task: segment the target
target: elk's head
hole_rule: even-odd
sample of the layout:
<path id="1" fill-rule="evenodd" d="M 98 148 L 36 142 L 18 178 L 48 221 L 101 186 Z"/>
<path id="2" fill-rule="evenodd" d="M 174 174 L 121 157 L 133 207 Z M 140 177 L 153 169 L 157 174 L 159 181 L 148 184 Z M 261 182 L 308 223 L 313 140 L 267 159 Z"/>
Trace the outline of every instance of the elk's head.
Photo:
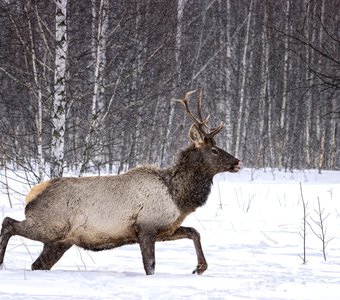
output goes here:
<path id="1" fill-rule="evenodd" d="M 197 108 L 198 113 L 196 117 L 189 109 L 189 98 L 196 90 L 186 93 L 184 99 L 176 99 L 176 101 L 182 104 L 193 122 L 189 130 L 189 137 L 193 144 L 190 150 L 190 159 L 193 164 L 200 164 L 203 169 L 212 176 L 218 173 L 225 172 L 238 172 L 242 165 L 241 161 L 217 146 L 214 140 L 214 136 L 220 132 L 224 126 L 223 121 L 215 128 L 209 128 L 207 124 L 211 115 L 209 115 L 204 120 L 202 116 L 202 96 L 203 92 L 201 89 L 199 96 L 198 95 Z"/>

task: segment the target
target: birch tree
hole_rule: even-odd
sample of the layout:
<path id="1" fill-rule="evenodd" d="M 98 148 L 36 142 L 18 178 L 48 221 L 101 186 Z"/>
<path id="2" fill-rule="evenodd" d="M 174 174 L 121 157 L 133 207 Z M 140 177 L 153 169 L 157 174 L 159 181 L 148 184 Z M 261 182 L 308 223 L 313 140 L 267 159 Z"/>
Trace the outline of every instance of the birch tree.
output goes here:
<path id="1" fill-rule="evenodd" d="M 250 27 L 252 16 L 252 10 L 253 0 L 251 0 L 249 7 L 249 11 L 247 21 L 246 31 L 244 40 L 244 44 L 241 64 L 242 76 L 241 74 L 240 94 L 238 114 L 237 119 L 235 133 L 236 137 L 235 146 L 235 153 L 236 157 L 239 157 L 241 153 L 241 142 L 244 138 L 244 131 L 242 131 L 244 123 L 248 119 L 245 119 L 245 115 L 249 115 L 245 111 L 247 110 L 246 95 L 246 80 L 248 67 L 247 62 L 247 58 L 249 45 Z"/>
<path id="2" fill-rule="evenodd" d="M 226 34 L 227 43 L 226 48 L 226 70 L 225 81 L 226 85 L 225 110 L 225 128 L 226 134 L 225 132 L 226 140 L 225 144 L 226 148 L 226 151 L 231 151 L 233 139 L 232 134 L 233 134 L 232 121 L 232 109 L 231 105 L 232 99 L 232 50 L 231 27 L 231 23 L 230 0 L 226 0 L 227 27 L 225 28 Z M 219 2 L 220 8 L 223 2 L 220 0 Z"/>
<path id="3" fill-rule="evenodd" d="M 51 173 L 50 171 L 51 178 L 57 177 L 61 177 L 63 173 L 64 152 L 65 142 L 66 113 L 66 106 L 67 102 L 66 93 L 66 70 L 68 46 L 67 29 L 67 0 L 56 0 L 55 23 L 55 60 L 53 105 L 52 110 L 52 129 L 51 152 Z"/>
<path id="4" fill-rule="evenodd" d="M 282 80 L 283 84 L 280 109 L 279 126 L 279 136 L 277 146 L 279 150 L 278 165 L 279 169 L 283 168 L 285 156 L 285 150 L 287 146 L 287 140 L 289 128 L 289 123 L 287 120 L 287 97 L 288 91 L 287 89 L 288 85 L 289 63 L 290 65 L 289 54 L 289 35 L 287 34 L 284 38 L 284 55 Z M 289 30 L 290 0 L 286 0 L 285 17 L 285 30 L 288 34 Z"/>
<path id="5" fill-rule="evenodd" d="M 264 141 L 265 121 L 266 117 L 265 114 L 266 100 L 268 88 L 268 73 L 269 53 L 267 37 L 267 23 L 268 19 L 267 12 L 267 5 L 265 2 L 264 7 L 264 18 L 261 37 L 262 46 L 261 59 L 261 85 L 259 101 L 259 108 L 258 112 L 259 118 L 259 147 L 257 161 L 256 165 L 261 165 L 261 158 L 264 158 L 265 152 L 264 147 Z M 262 163 L 264 168 L 266 165 L 264 159 Z M 270 116 L 270 109 L 269 114 Z"/>
<path id="6" fill-rule="evenodd" d="M 305 126 L 305 142 L 304 153 L 306 161 L 307 167 L 310 168 L 311 166 L 311 150 L 312 152 L 311 145 L 311 138 L 312 106 L 312 96 L 310 88 L 311 83 L 309 82 L 312 75 L 307 67 L 305 73 L 305 81 L 307 86 L 308 86 L 305 97 L 306 101 L 306 105 Z M 305 32 L 306 40 L 309 41 L 310 37 L 310 13 L 311 15 L 310 0 L 305 0 L 306 17 L 306 21 Z M 305 60 L 307 64 L 310 64 L 310 48 L 306 47 L 305 50 Z"/>
<path id="7" fill-rule="evenodd" d="M 178 0 L 177 5 L 177 23 L 175 37 L 175 51 L 174 55 L 175 61 L 175 79 L 173 82 L 173 90 L 175 91 L 177 86 L 179 86 L 181 79 L 181 55 L 183 27 L 183 16 L 185 5 L 187 0 Z M 171 133 L 173 126 L 175 110 L 175 102 L 170 100 L 169 107 L 169 113 L 167 119 L 167 124 L 165 137 L 162 145 L 160 162 L 162 167 L 165 165 L 165 158 L 167 155 L 168 148 L 170 144 L 171 137 Z M 176 95 L 173 96 L 176 97 Z"/>
<path id="8" fill-rule="evenodd" d="M 37 150 L 38 160 L 38 180 L 43 182 L 44 176 L 44 168 L 43 145 L 43 139 L 42 135 L 43 119 L 42 121 L 43 114 L 42 91 L 41 83 L 38 77 L 38 70 L 34 39 L 33 30 L 30 14 L 31 6 L 30 1 L 27 1 L 24 9 L 25 9 L 27 16 L 30 46 L 31 51 L 32 71 L 33 71 L 34 87 L 32 87 L 32 94 L 34 95 L 37 106 L 37 112 L 35 117 L 36 129 Z"/>
<path id="9" fill-rule="evenodd" d="M 92 32 L 93 36 L 92 43 L 93 54 L 94 74 L 93 79 L 94 79 L 91 110 L 90 124 L 86 135 L 80 168 L 79 176 L 84 175 L 91 157 L 90 150 L 91 152 L 91 140 L 102 124 L 104 111 L 103 95 L 105 91 L 104 76 L 104 72 L 106 65 L 106 48 L 107 42 L 108 20 L 108 0 L 100 0 L 99 8 L 97 9 L 96 0 L 92 0 Z"/>
<path id="10" fill-rule="evenodd" d="M 137 0 L 136 7 L 135 29 L 134 33 L 135 46 L 135 54 L 133 59 L 132 72 L 132 78 L 131 87 L 133 98 L 132 100 L 136 108 L 136 114 L 135 127 L 131 136 L 131 145 L 130 149 L 128 162 L 129 168 L 136 166 L 136 160 L 138 153 L 138 149 L 141 133 L 142 113 L 141 115 L 142 104 L 139 100 L 139 95 L 141 94 L 139 90 L 139 86 L 140 76 L 142 71 L 143 65 L 142 58 L 142 54 L 144 47 L 144 43 L 145 43 L 143 35 L 141 33 L 142 25 L 142 21 L 141 8 L 143 4 Z"/>

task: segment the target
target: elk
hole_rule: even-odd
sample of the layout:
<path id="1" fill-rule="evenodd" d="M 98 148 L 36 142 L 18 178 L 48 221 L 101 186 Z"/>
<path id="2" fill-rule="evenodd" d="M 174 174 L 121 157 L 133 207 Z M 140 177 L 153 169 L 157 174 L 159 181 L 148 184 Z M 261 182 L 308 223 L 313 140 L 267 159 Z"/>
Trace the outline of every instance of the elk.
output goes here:
<path id="1" fill-rule="evenodd" d="M 207 263 L 203 253 L 199 233 L 193 228 L 180 226 L 186 216 L 205 204 L 209 195 L 214 175 L 223 172 L 239 172 L 242 162 L 215 145 L 214 136 L 222 130 L 224 123 L 210 130 L 207 124 L 210 117 L 202 118 L 202 90 L 198 97 L 198 115 L 194 115 L 189 108 L 189 97 L 196 91 L 189 91 L 182 100 L 175 100 L 182 104 L 193 122 L 189 131 L 191 145 L 180 153 L 177 163 L 171 167 L 163 169 L 150 166 L 137 167 L 119 175 L 56 178 L 39 184 L 32 188 L 26 199 L 25 220 L 19 221 L 7 217 L 3 220 L 0 238 L 0 266 L 2 265 L 8 241 L 14 234 L 43 243 L 43 250 L 31 266 L 31 270 L 50 270 L 72 245 L 95 251 L 110 249 L 124 245 L 138 243 L 141 251 L 144 269 L 147 275 L 153 274 L 155 269 L 155 242 L 187 238 L 193 241 L 197 257 L 197 265 L 193 273 L 202 274 L 207 268 Z"/>

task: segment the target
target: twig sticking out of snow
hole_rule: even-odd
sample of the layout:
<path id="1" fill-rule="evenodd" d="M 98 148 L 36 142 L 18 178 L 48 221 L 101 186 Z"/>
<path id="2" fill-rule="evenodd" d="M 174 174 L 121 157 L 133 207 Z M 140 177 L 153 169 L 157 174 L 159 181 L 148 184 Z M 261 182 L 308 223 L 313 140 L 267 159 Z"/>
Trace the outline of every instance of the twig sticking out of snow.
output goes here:
<path id="1" fill-rule="evenodd" d="M 303 195 L 302 186 L 301 181 L 300 183 L 300 192 L 303 208 L 303 223 L 302 234 L 301 232 L 299 233 L 303 240 L 303 256 L 299 255 L 299 257 L 303 260 L 303 264 L 305 264 L 307 263 L 306 256 L 306 241 L 307 231 L 307 227 L 306 225 L 308 224 L 307 219 L 307 212 L 308 202 L 306 202 Z"/>
<path id="2" fill-rule="evenodd" d="M 308 223 L 309 226 L 315 236 L 319 238 L 322 244 L 322 251 L 325 262 L 327 260 L 326 253 L 326 248 L 329 243 L 334 238 L 328 239 L 326 237 L 327 228 L 325 226 L 325 222 L 328 217 L 329 217 L 330 213 L 329 212 L 326 216 L 324 213 L 325 213 L 325 208 L 321 209 L 320 201 L 319 197 L 317 197 L 318 201 L 318 210 L 314 209 L 318 217 L 317 221 L 311 217 L 310 219 L 312 220 L 315 225 L 317 225 L 319 233 L 312 227 L 310 223 Z"/>

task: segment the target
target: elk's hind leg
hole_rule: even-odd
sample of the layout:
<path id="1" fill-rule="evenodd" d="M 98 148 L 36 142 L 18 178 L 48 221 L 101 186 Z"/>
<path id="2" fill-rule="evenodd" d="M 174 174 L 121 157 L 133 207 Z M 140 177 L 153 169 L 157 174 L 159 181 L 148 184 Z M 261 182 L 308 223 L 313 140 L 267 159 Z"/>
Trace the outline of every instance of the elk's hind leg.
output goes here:
<path id="1" fill-rule="evenodd" d="M 72 244 L 65 243 L 61 242 L 55 242 L 53 243 L 45 243 L 44 246 L 42 253 L 40 255 L 32 265 L 31 268 L 33 270 L 50 270 L 52 267 L 63 255 L 72 245 Z"/>
<path id="2" fill-rule="evenodd" d="M 0 236 L 0 267 L 3 263 L 4 257 L 8 242 L 10 238 L 14 235 L 16 235 L 15 227 L 14 225 L 18 223 L 20 223 L 19 222 L 11 218 L 7 217 L 3 220 Z"/>
<path id="3" fill-rule="evenodd" d="M 33 240 L 43 242 L 45 245 L 44 250 L 34 264 L 35 269 L 50 269 L 61 257 L 65 252 L 72 245 L 55 242 L 56 243 L 48 243 L 52 240 L 57 241 L 61 239 L 60 234 L 50 230 L 44 226 L 40 223 L 36 223 L 34 219 L 28 218 L 22 221 L 17 221 L 11 218 L 7 217 L 3 220 L 2 227 L 0 237 L 0 265 L 2 265 L 7 245 L 9 240 L 12 236 L 17 235 Z"/>

